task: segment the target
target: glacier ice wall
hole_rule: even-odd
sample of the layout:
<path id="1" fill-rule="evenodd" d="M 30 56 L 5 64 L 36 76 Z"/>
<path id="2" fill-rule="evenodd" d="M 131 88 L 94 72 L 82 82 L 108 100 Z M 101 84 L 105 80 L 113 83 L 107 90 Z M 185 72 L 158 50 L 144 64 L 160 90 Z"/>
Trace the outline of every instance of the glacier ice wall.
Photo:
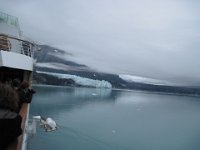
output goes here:
<path id="1" fill-rule="evenodd" d="M 64 74 L 59 73 L 45 72 L 41 71 L 37 71 L 37 73 L 41 73 L 50 75 L 63 79 L 72 79 L 75 83 L 79 85 L 92 87 L 101 88 L 112 88 L 112 84 L 110 82 L 103 80 L 96 80 L 87 78 L 74 75 Z"/>

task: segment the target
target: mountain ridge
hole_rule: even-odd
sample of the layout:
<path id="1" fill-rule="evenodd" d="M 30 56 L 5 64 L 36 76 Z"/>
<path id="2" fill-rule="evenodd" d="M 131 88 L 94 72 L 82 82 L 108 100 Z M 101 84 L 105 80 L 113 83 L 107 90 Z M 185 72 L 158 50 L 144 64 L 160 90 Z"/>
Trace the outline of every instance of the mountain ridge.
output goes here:
<path id="1" fill-rule="evenodd" d="M 34 56 L 35 62 L 33 77 L 35 83 L 44 84 L 60 85 L 69 86 L 83 86 L 78 84 L 73 80 L 71 79 L 61 79 L 57 77 L 45 74 L 39 73 L 36 71 L 43 72 L 58 73 L 63 74 L 74 75 L 78 77 L 88 78 L 89 79 L 98 80 L 102 81 L 103 80 L 107 81 L 112 84 L 112 88 L 127 89 L 139 90 L 156 91 L 160 92 L 177 93 L 184 93 L 188 94 L 199 95 L 200 93 L 200 92 L 199 88 L 183 87 L 179 86 L 163 85 L 156 85 L 148 83 L 145 83 L 133 81 L 129 81 L 129 82 L 123 79 L 117 74 L 110 74 L 96 71 L 83 64 L 81 64 L 68 60 L 62 56 L 70 57 L 72 54 L 56 48 L 46 45 L 40 45 L 41 50 L 40 51 L 36 51 Z"/>

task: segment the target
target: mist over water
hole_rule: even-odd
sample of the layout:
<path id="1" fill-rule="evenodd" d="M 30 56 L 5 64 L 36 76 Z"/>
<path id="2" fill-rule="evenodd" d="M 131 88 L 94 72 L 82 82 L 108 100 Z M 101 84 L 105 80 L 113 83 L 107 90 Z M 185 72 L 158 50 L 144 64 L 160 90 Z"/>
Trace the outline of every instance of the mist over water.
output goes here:
<path id="1" fill-rule="evenodd" d="M 200 136 L 200 104 L 199 97 L 194 97 L 169 95 L 139 91 L 127 91 L 104 89 L 82 88 L 72 88 L 48 86 L 35 86 L 37 93 L 34 97 L 31 106 L 31 115 L 41 115 L 47 117 L 51 117 L 57 122 L 59 130 L 52 132 L 45 133 L 38 125 L 38 132 L 34 137 L 29 139 L 28 150 L 41 149 L 66 149 L 81 150 L 85 149 L 90 150 L 162 150 L 186 150 L 190 149 L 195 150 L 199 150 L 200 148 L 199 140 Z"/>

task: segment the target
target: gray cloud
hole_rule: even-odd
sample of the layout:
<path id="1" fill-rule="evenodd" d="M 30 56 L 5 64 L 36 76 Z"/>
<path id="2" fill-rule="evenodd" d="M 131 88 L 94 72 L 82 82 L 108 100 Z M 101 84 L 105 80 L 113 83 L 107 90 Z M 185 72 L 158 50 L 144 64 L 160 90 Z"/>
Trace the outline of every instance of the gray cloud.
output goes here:
<path id="1" fill-rule="evenodd" d="M 179 83 L 200 85 L 200 63 L 199 59 L 200 53 L 200 32 L 199 28 L 200 24 L 200 12 L 199 10 L 200 2 L 196 0 L 189 1 L 185 0 L 104 0 L 99 1 L 95 0 L 67 0 L 69 1 L 60 0 L 56 1 L 52 0 L 34 0 L 36 1 L 24 0 L 14 1 L 0 0 L 1 3 L 0 10 L 19 17 L 21 28 L 25 35 L 35 40 L 64 49 L 74 54 L 74 57 L 69 58 L 78 62 L 83 63 L 97 70 L 114 73 L 121 73 L 161 79 Z"/>

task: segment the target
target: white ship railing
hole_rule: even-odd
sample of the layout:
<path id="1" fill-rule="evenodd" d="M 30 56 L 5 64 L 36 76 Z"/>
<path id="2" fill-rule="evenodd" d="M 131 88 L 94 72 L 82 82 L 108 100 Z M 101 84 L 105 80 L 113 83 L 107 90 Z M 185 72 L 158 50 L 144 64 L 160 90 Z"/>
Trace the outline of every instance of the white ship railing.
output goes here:
<path id="1" fill-rule="evenodd" d="M 31 42 L 24 40 L 14 37 L 3 34 L 0 34 L 0 50 L 8 51 L 17 53 L 25 55 L 31 57 L 33 57 L 33 50 L 34 44 Z"/>

